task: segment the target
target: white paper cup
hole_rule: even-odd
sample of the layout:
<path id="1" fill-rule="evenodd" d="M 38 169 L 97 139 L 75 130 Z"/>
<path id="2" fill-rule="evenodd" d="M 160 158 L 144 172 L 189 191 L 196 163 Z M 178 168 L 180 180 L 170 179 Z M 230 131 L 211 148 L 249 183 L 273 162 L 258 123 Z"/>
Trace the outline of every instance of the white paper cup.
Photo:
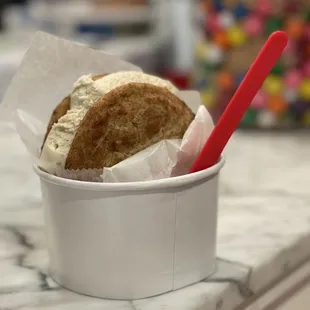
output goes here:
<path id="1" fill-rule="evenodd" d="M 214 271 L 215 263 L 215 255 L 219 172 L 225 162 L 222 157 L 215 166 L 203 171 L 174 178 L 152 181 L 128 183 L 92 183 L 63 179 L 46 173 L 35 167 L 35 171 L 40 176 L 45 213 L 50 261 L 50 274 L 61 285 L 76 292 L 97 297 L 115 299 L 136 299 L 148 297 L 184 287 L 204 279 Z"/>

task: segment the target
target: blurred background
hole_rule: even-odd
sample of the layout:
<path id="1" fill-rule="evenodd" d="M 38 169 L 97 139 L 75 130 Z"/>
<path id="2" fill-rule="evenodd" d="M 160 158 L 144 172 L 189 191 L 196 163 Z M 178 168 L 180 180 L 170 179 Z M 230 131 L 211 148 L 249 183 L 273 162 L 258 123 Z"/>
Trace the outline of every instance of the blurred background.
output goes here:
<path id="1" fill-rule="evenodd" d="M 0 98 L 2 97 L 28 46 L 35 31 L 41 30 L 118 55 L 123 58 L 140 66 L 143 70 L 169 79 L 181 89 L 194 88 L 201 92 L 203 102 L 208 108 L 216 121 L 223 111 L 269 34 L 278 29 L 283 29 L 289 34 L 290 40 L 281 60 L 274 68 L 243 119 L 241 126 L 245 128 L 268 129 L 287 129 L 305 127 L 310 127 L 310 0 L 304 0 L 76 0 L 0 0 Z"/>

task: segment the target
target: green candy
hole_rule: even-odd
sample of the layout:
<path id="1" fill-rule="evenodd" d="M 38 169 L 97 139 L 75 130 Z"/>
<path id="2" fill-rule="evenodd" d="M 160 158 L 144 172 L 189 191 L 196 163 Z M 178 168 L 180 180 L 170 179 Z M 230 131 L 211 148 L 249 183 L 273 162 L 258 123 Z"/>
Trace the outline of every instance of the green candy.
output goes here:
<path id="1" fill-rule="evenodd" d="M 305 20 L 309 22 L 310 22 L 310 10 L 307 10 L 304 15 Z"/>
<path id="2" fill-rule="evenodd" d="M 280 121 L 282 121 L 284 126 L 286 127 L 290 127 L 295 125 L 297 121 L 297 119 L 296 115 L 290 112 L 288 112 L 282 117 L 284 118 Z"/>
<path id="3" fill-rule="evenodd" d="M 221 68 L 222 65 L 220 64 L 214 64 L 206 62 L 205 62 L 203 66 L 203 67 L 205 71 L 206 72 L 211 73 L 209 72 L 213 72 Z"/>
<path id="4" fill-rule="evenodd" d="M 241 124 L 242 126 L 251 127 L 255 125 L 257 117 L 257 111 L 251 108 L 249 108 L 244 115 L 241 121 Z"/>
<path id="5" fill-rule="evenodd" d="M 282 75 L 284 73 L 285 69 L 283 63 L 279 62 L 277 62 L 271 71 L 272 74 L 278 75 Z"/>
<path id="6" fill-rule="evenodd" d="M 265 25 L 265 29 L 266 35 L 270 35 L 273 32 L 277 30 L 280 30 L 283 26 L 283 21 L 281 19 L 277 18 L 269 18 L 266 23 Z"/>

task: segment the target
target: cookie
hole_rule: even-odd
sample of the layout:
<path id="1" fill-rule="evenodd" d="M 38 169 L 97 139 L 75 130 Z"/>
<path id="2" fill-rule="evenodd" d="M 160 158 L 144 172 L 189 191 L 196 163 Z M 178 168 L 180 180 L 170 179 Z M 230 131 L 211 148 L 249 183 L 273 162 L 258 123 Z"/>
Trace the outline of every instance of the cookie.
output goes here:
<path id="1" fill-rule="evenodd" d="M 60 118 L 65 115 L 70 108 L 70 103 L 71 99 L 70 96 L 66 96 L 61 103 L 57 105 L 51 116 L 49 121 L 48 124 L 42 147 L 44 147 L 43 146 L 50 131 L 54 124 L 57 123 Z M 98 75 L 93 77 L 92 79 L 95 81 L 107 75 L 105 74 L 101 74 L 103 75 Z"/>
<path id="2" fill-rule="evenodd" d="M 183 101 L 166 89 L 149 84 L 141 83 L 129 83 L 113 90 L 107 94 L 93 105 L 88 111 L 80 124 L 67 156 L 65 166 L 66 169 L 100 169 L 104 167 L 110 167 L 120 162 L 154 144 L 165 139 L 182 139 L 183 135 L 194 118 L 194 114 Z"/>

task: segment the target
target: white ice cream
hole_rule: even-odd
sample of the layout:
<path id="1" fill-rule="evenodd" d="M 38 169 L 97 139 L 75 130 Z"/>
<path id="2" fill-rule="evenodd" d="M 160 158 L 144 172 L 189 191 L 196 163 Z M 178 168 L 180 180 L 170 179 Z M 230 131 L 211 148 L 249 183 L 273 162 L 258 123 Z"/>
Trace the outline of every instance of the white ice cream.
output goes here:
<path id="1" fill-rule="evenodd" d="M 74 85 L 71 97 L 70 109 L 64 116 L 59 119 L 58 123 L 54 124 L 46 140 L 39 161 L 39 166 L 46 171 L 52 174 L 55 174 L 57 168 L 64 168 L 68 152 L 69 152 L 71 145 L 80 123 L 91 106 L 106 94 L 117 87 L 130 83 L 148 83 L 156 86 L 165 87 L 174 94 L 178 95 L 178 90 L 169 82 L 154 76 L 148 75 L 141 72 L 118 72 L 106 76 L 93 82 L 91 75 L 82 76 Z"/>

